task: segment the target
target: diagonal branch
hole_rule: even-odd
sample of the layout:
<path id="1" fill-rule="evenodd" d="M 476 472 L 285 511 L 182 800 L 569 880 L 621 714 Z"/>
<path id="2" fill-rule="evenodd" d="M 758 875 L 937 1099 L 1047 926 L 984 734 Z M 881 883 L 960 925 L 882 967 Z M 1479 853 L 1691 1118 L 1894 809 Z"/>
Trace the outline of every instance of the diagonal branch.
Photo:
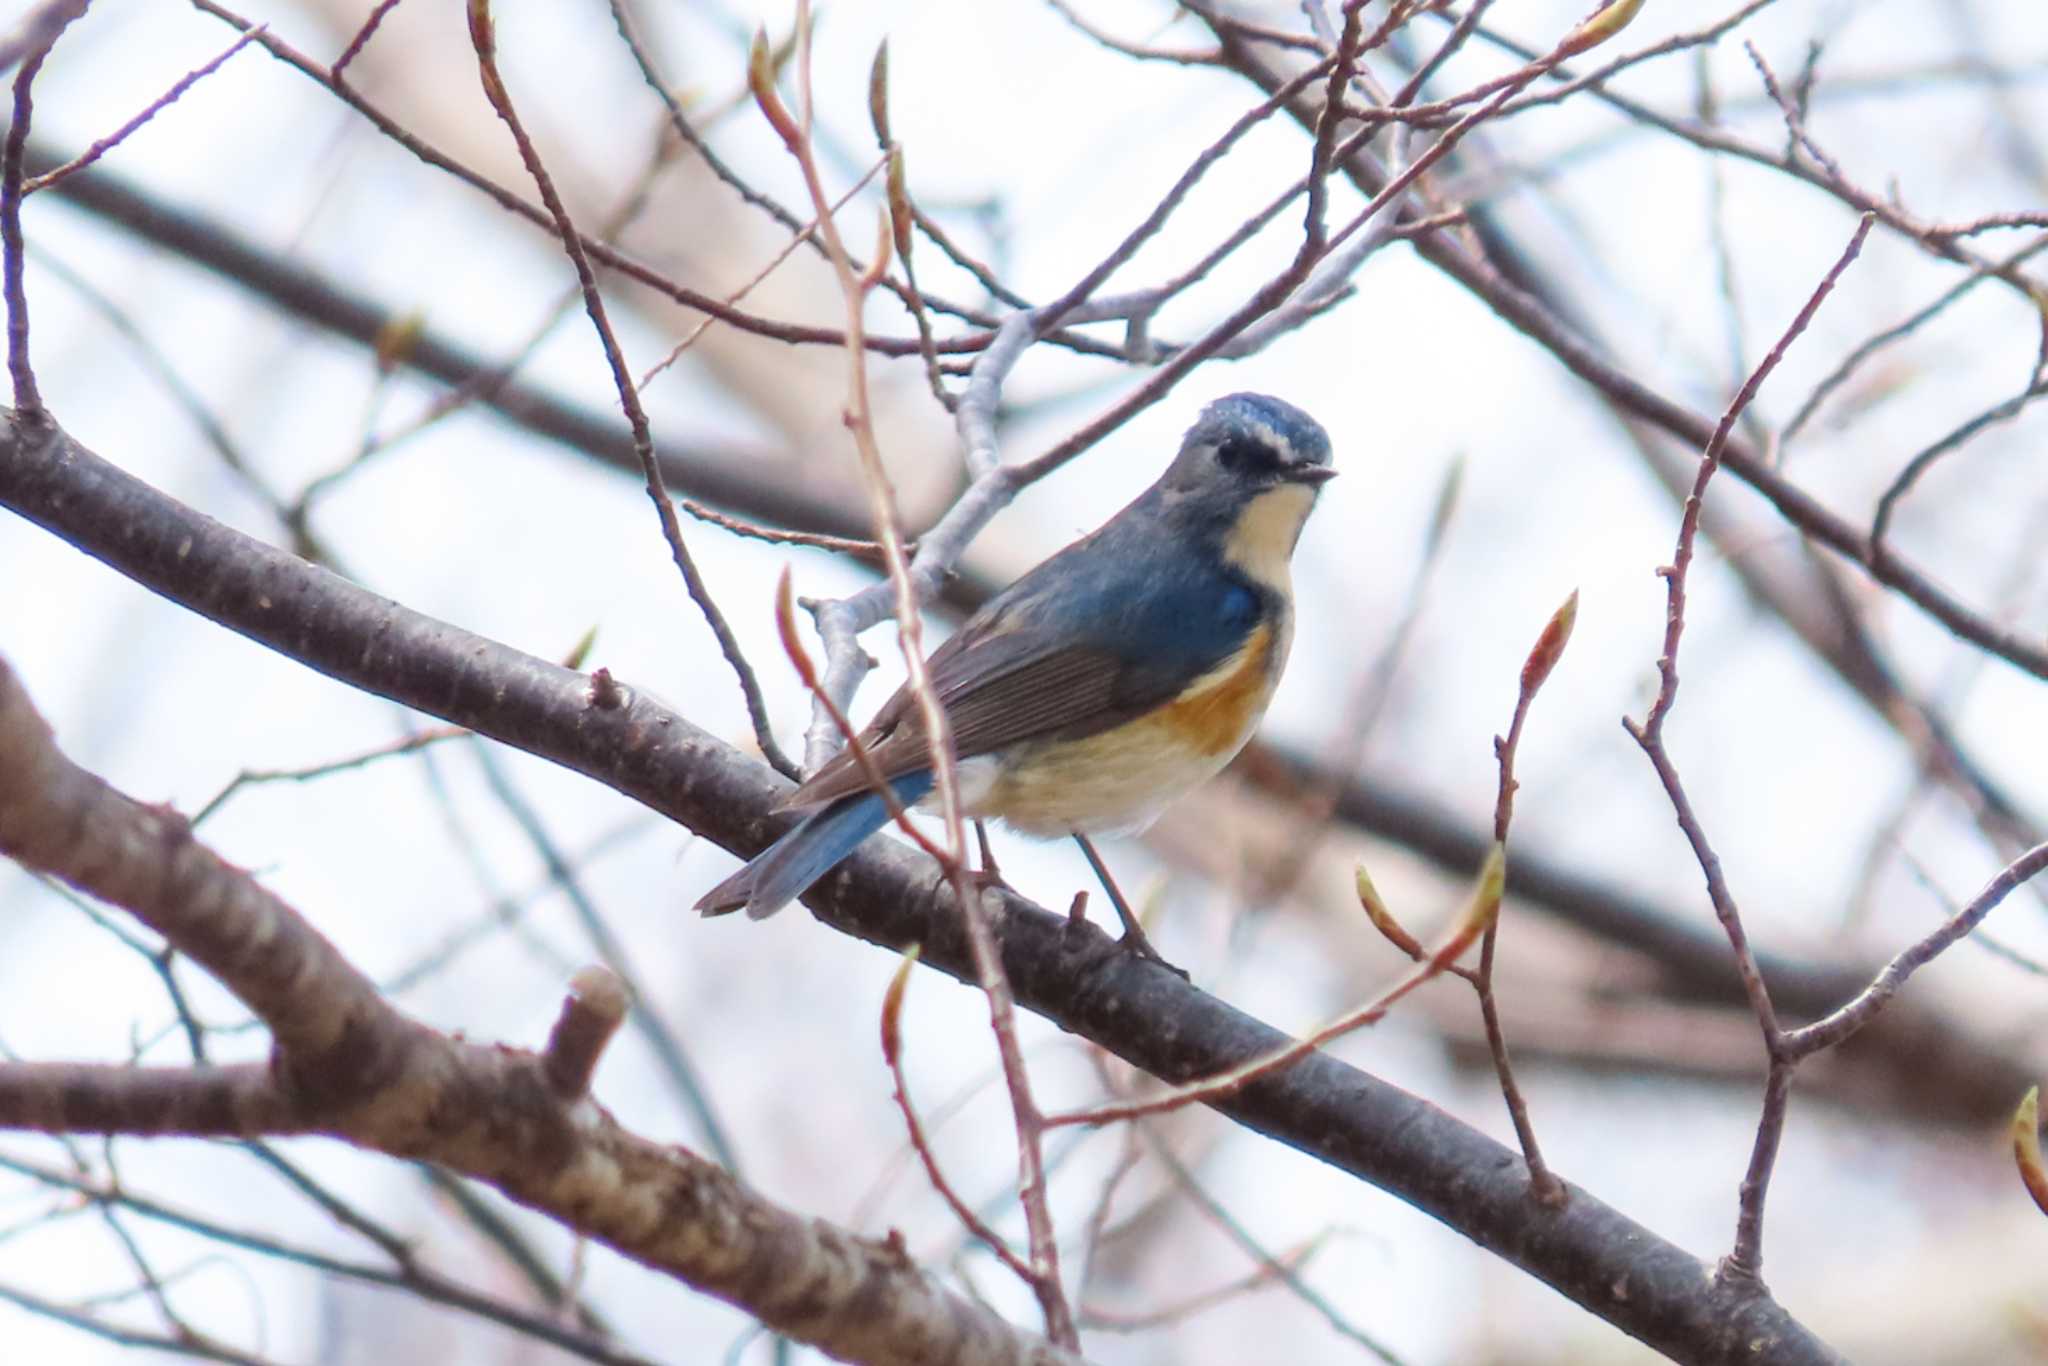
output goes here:
<path id="1" fill-rule="evenodd" d="M 497 66 L 495 28 L 488 0 L 470 0 L 469 27 L 487 99 L 510 132 L 574 268 L 587 313 L 598 336 L 632 435 L 648 497 L 657 511 L 660 528 L 692 601 L 697 605 L 739 683 L 758 745 L 772 766 L 792 779 L 799 772 L 777 744 L 759 683 L 721 609 L 717 606 L 687 545 L 655 455 L 651 426 L 614 331 L 584 243 L 512 102 Z"/>
<path id="2" fill-rule="evenodd" d="M 11 421 L 0 427 L 0 501 L 148 588 L 345 683 L 413 706 L 586 774 L 740 854 L 757 853 L 788 821 L 768 811 L 789 788 L 767 770 L 630 689 L 593 687 L 590 679 L 406 609 L 196 513 L 105 462 L 63 434 Z M 1532 1211 L 1520 1158 L 1442 1110 L 1335 1059 L 1316 1054 L 1218 1104 L 1229 1117 L 1399 1196 L 1651 1346 L 1690 1363 L 1832 1363 L 1839 1358 L 1768 1296 L 1716 1287 L 1701 1261 L 1577 1188 L 1562 1214 Z M 1170 1083 L 1215 1075 L 1285 1045 L 1286 1036 L 1175 978 L 1104 952 L 1107 940 L 1017 896 L 988 891 L 1002 902 L 1004 962 L 1019 1003 Z M 820 919 L 848 934 L 900 950 L 919 942 L 925 962 L 965 981 L 974 977 L 957 913 L 923 857 L 883 839 L 864 846 L 811 899 Z"/>
<path id="3" fill-rule="evenodd" d="M 49 1132 L 174 1133 L 246 1137 L 267 1133 L 321 1133 L 395 1156 L 430 1160 L 488 1182 L 516 1201 L 556 1217 L 630 1258 L 669 1273 L 842 1360 L 906 1366 L 923 1351 L 973 1366 L 1070 1366 L 1079 1361 L 939 1285 L 890 1241 L 872 1241 L 771 1205 L 713 1162 L 630 1133 L 582 1096 L 582 1085 L 624 1004 L 581 981 L 544 1055 L 453 1039 L 403 1016 L 296 911 L 197 842 L 177 812 L 135 801 L 68 761 L 6 662 L 0 660 L 0 852 L 126 909 L 203 966 L 264 1020 L 277 1044 L 270 1062 L 225 1068 L 141 1068 L 85 1064 L 0 1064 L 0 1126 Z"/>

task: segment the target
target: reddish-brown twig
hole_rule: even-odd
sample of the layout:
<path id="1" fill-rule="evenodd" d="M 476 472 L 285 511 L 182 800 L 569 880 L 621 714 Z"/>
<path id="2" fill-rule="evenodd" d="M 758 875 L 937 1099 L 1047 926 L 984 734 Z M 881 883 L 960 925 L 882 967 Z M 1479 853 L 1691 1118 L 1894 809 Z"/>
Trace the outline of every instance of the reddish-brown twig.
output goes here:
<path id="1" fill-rule="evenodd" d="M 472 733 L 464 727 L 444 725 L 426 728 L 358 753 L 300 768 L 272 770 L 245 770 L 238 774 L 190 817 L 193 826 L 203 823 L 244 787 L 276 782 L 303 782 L 366 766 L 385 758 L 410 754 L 428 746 Z"/>
<path id="2" fill-rule="evenodd" d="M 1329 176 L 1334 162 L 1338 127 L 1343 120 L 1344 98 L 1361 54 L 1362 7 L 1347 6 L 1344 12 L 1344 27 L 1335 45 L 1324 92 L 1323 104 L 1312 129 L 1310 166 L 1302 252 L 1320 254 L 1326 249 L 1328 238 L 1327 212 Z M 1404 12 L 1396 5 L 1378 36 L 1383 36 Z"/>
<path id="3" fill-rule="evenodd" d="M 910 309 L 917 332 L 928 387 L 939 404 L 951 413 L 957 407 L 957 398 L 945 387 L 939 362 L 929 304 L 917 280 L 914 262 L 915 230 L 920 216 L 909 194 L 904 149 L 892 136 L 889 116 L 888 47 L 886 38 L 878 47 L 871 65 L 869 99 L 871 121 L 878 147 L 886 162 L 885 197 L 895 256 L 902 266 L 904 282 L 898 292 Z"/>
<path id="4" fill-rule="evenodd" d="M 184 75 L 164 93 L 110 134 L 93 142 L 82 152 L 71 160 L 26 182 L 23 188 L 23 195 L 35 193 L 94 163 L 174 102 L 199 81 L 216 70 L 266 30 L 262 25 L 241 34 L 217 56 Z"/>
<path id="5" fill-rule="evenodd" d="M 797 631 L 790 571 L 785 567 L 778 581 L 775 603 L 775 619 L 785 654 L 817 705 L 825 709 L 843 744 L 872 790 L 882 799 L 893 822 L 924 851 L 945 867 L 950 856 L 947 850 L 933 841 L 909 819 L 909 813 L 886 774 L 880 769 L 852 721 L 827 690 Z"/>
<path id="6" fill-rule="evenodd" d="M 2048 1163 L 2044 1163 L 2039 1131 L 2039 1086 L 2029 1090 L 2014 1114 L 2010 1131 L 2015 1160 L 2025 1189 L 2044 1214 L 2048 1214 Z"/>
<path id="7" fill-rule="evenodd" d="M 915 948 L 903 955 L 887 989 L 880 1018 L 880 1045 L 893 1082 L 893 1098 L 904 1120 L 909 1140 L 931 1183 L 969 1234 L 989 1249 L 1009 1269 L 1028 1284 L 1035 1281 L 1038 1273 L 961 1197 L 944 1175 L 918 1112 L 911 1099 L 902 1060 L 901 1014 L 911 972 L 920 955 Z"/>
<path id="8" fill-rule="evenodd" d="M 1541 1204 L 1562 1207 L 1567 1197 L 1566 1187 L 1544 1163 L 1525 1100 L 1514 1077 L 1493 984 L 1499 923 L 1497 918 L 1485 929 L 1477 972 L 1471 980 L 1478 996 L 1486 1038 L 1503 1096 L 1529 1171 L 1532 1191 Z M 1575 623 L 1578 600 L 1576 589 L 1551 617 L 1525 661 L 1520 674 L 1517 700 L 1508 733 L 1494 740 L 1499 776 L 1493 831 L 1496 848 L 1505 849 L 1517 788 L 1514 764 L 1527 714 L 1535 697 L 1559 661 Z"/>
<path id="9" fill-rule="evenodd" d="M 329 76 L 336 85 L 343 83 L 345 70 L 356 57 L 362 52 L 390 12 L 399 4 L 401 0 L 379 0 L 331 66 Z"/>
<path id="10" fill-rule="evenodd" d="M 1846 248 L 1732 400 L 1702 454 L 1692 490 L 1685 502 L 1672 563 L 1658 571 L 1667 584 L 1667 620 L 1658 667 L 1661 686 L 1644 721 L 1624 718 L 1625 727 L 1650 759 L 1705 877 L 1709 897 L 1734 952 L 1739 973 L 1764 1038 L 1769 1064 L 1763 1107 L 1751 1160 L 1742 1184 L 1734 1244 L 1719 1273 L 1725 1278 L 1754 1282 L 1760 1277 L 1763 1209 L 1783 1123 L 1795 1058 L 1782 1048 L 1783 1033 L 1734 898 L 1715 853 L 1694 810 L 1663 739 L 1663 726 L 1675 701 L 1679 681 L 1677 655 L 1685 624 L 1687 578 L 1706 492 L 1735 426 L 1763 383 L 1810 322 L 1844 271 L 1858 256 L 1876 217 L 1865 213 Z"/>
<path id="11" fill-rule="evenodd" d="M 1497 916 L 1484 930 L 1477 969 L 1454 963 L 1446 970 L 1466 980 L 1477 993 L 1488 1050 L 1529 1172 L 1532 1191 L 1539 1201 L 1554 1208 L 1566 1202 L 1567 1188 L 1544 1163 L 1526 1104 L 1514 1076 L 1492 984 L 1498 929 Z M 1508 732 L 1494 741 L 1499 774 L 1493 825 L 1494 857 L 1503 862 L 1518 783 L 1513 770 L 1523 728 L 1532 702 L 1561 657 L 1575 623 L 1578 596 L 1575 590 L 1550 618 L 1522 666 L 1516 704 Z M 1374 928 L 1396 948 L 1418 963 L 1425 962 L 1427 951 L 1390 911 L 1362 864 L 1354 877 L 1359 900 Z"/>
<path id="12" fill-rule="evenodd" d="M 596 331 L 633 436 L 634 449 L 642 467 L 647 495 L 656 508 L 661 529 L 691 599 L 697 605 L 739 681 L 760 750 L 769 763 L 787 776 L 797 777 L 798 769 L 776 742 L 759 684 L 686 545 L 654 451 L 650 425 L 597 285 L 590 255 L 517 112 L 496 66 L 494 26 L 488 0 L 470 0 L 468 11 L 470 32 L 486 96 L 511 134 L 573 265 L 589 316 Z"/>
<path id="13" fill-rule="evenodd" d="M 1396 1003 L 1425 983 L 1452 967 L 1460 956 L 1476 942 L 1497 916 L 1505 877 L 1505 863 L 1497 847 L 1480 874 L 1475 890 L 1456 926 L 1410 972 L 1371 1001 L 1347 1011 L 1290 1044 L 1217 1075 L 1141 1099 L 1046 1115 L 1045 1126 L 1098 1125 L 1169 1112 L 1189 1105 L 1223 1100 L 1255 1081 L 1291 1065 L 1335 1039 L 1380 1021 Z"/>
<path id="14" fill-rule="evenodd" d="M 46 416 L 29 353 L 29 318 L 25 290 L 25 253 L 20 221 L 26 144 L 33 110 L 32 86 L 53 44 L 84 6 L 79 4 L 76 12 L 46 11 L 47 33 L 37 35 L 37 45 L 28 52 L 14 78 L 12 116 L 0 154 L 0 288 L 6 312 L 7 360 L 16 415 L 32 424 Z"/>
<path id="15" fill-rule="evenodd" d="M 778 544 L 795 545 L 841 553 L 866 561 L 877 562 L 881 557 L 880 545 L 873 541 L 798 531 L 762 525 L 736 517 L 689 498 L 677 497 L 676 502 L 693 517 L 742 537 Z"/>
<path id="16" fill-rule="evenodd" d="M 1444 40 L 1430 57 L 1418 65 L 1389 102 L 1391 107 L 1400 108 L 1409 105 L 1415 100 L 1430 77 L 1465 44 L 1494 0 L 1473 0 L 1463 15 L 1459 17 Z"/>
<path id="17" fill-rule="evenodd" d="M 808 0 L 798 0 L 796 15 L 799 114 L 793 116 L 776 91 L 764 36 L 756 36 L 748 76 L 758 105 L 799 168 L 817 216 L 819 234 L 837 277 L 845 308 L 849 392 L 843 418 L 855 445 L 895 603 L 899 640 L 932 759 L 936 793 L 946 832 L 941 865 L 951 882 L 980 982 L 987 1000 L 1017 1131 L 1020 1198 L 1030 1239 L 1029 1284 L 1039 1302 L 1049 1338 L 1065 1347 L 1077 1346 L 1078 1337 L 1060 1279 L 1058 1252 L 1047 1195 L 1042 1148 L 1043 1118 L 1033 1098 L 1016 1031 L 1014 1002 L 995 939 L 967 875 L 964 836 L 949 722 L 933 688 L 921 643 L 920 601 L 911 579 L 890 481 L 879 450 L 869 403 L 863 316 L 868 296 L 883 277 L 894 238 L 891 217 L 882 218 L 873 262 L 857 271 L 839 232 L 812 143 L 811 25 Z"/>
<path id="18" fill-rule="evenodd" d="M 738 304 L 772 274 L 805 242 L 816 232 L 818 220 L 814 219 L 799 228 L 753 275 L 723 299 L 729 306 Z M 671 366 L 702 337 L 705 332 L 719 321 L 715 315 L 707 313 L 659 360 L 646 368 L 637 381 L 643 388 L 662 372 Z M 835 212 L 861 191 L 887 163 L 886 156 L 873 165 L 841 195 L 832 207 Z"/>

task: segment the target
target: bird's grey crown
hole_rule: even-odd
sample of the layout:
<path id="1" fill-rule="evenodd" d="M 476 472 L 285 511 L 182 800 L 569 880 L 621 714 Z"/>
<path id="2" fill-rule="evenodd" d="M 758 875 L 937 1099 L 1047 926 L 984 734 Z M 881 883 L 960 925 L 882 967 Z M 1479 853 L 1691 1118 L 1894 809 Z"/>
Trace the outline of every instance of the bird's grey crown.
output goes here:
<path id="1" fill-rule="evenodd" d="M 1321 425 L 1303 410 L 1270 395 L 1242 392 L 1217 399 L 1205 407 L 1186 435 L 1186 446 L 1207 445 L 1220 448 L 1233 440 L 1256 440 L 1270 448 L 1282 466 L 1328 465 L 1332 459 L 1330 439 Z"/>

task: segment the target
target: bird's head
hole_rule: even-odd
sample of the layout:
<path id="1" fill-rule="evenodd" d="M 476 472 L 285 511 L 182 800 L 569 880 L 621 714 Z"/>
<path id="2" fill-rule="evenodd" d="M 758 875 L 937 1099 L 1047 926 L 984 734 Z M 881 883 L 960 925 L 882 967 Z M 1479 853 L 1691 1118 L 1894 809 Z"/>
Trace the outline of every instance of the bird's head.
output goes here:
<path id="1" fill-rule="evenodd" d="M 1280 588 L 1287 580 L 1287 563 L 1321 485 L 1335 475 L 1328 433 L 1311 416 L 1283 400 L 1260 394 L 1240 392 L 1209 403 L 1185 436 L 1178 457 L 1160 481 L 1160 492 L 1190 521 L 1220 530 L 1224 557 L 1257 580 Z"/>

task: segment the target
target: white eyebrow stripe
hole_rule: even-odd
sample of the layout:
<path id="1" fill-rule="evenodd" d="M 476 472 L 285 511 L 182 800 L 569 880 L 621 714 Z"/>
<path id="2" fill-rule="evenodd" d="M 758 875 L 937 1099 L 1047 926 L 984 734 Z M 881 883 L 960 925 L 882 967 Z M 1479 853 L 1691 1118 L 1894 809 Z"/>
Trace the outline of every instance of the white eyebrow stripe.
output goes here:
<path id="1" fill-rule="evenodd" d="M 1298 463 L 1300 458 L 1292 443 L 1282 431 L 1255 419 L 1248 423 L 1255 435 L 1261 439 L 1281 457 L 1281 463 L 1286 464 Z"/>

